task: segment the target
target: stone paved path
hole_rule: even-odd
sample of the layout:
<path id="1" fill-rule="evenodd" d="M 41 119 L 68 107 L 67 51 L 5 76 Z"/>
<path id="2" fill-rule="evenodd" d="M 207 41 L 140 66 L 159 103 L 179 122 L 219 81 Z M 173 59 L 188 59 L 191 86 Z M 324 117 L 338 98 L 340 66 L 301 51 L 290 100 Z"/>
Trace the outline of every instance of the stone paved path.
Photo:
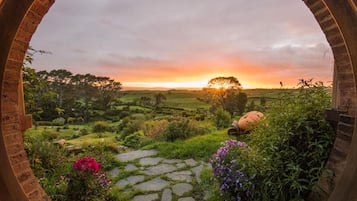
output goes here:
<path id="1" fill-rule="evenodd" d="M 123 166 L 115 168 L 109 172 L 110 176 L 114 179 L 120 177 L 115 183 L 115 188 L 119 188 L 122 193 L 129 193 L 135 191 L 139 191 L 131 199 L 134 201 L 195 201 L 194 197 L 192 194 L 195 183 L 200 182 L 200 176 L 204 166 L 204 162 L 191 159 L 184 160 L 178 159 L 167 159 L 156 156 L 157 152 L 154 150 L 139 150 L 116 155 L 117 160 L 123 163 Z M 204 200 L 203 198 L 197 199 L 198 200 Z"/>

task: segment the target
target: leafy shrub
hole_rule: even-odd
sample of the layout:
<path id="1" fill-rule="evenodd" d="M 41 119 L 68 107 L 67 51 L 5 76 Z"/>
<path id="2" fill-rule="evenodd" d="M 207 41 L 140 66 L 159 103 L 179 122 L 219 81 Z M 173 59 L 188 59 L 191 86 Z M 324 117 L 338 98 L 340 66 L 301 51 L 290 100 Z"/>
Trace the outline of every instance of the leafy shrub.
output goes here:
<path id="1" fill-rule="evenodd" d="M 63 163 L 67 160 L 65 151 L 54 144 L 52 142 L 48 141 L 47 136 L 42 135 L 34 136 L 30 136 L 26 135 L 24 139 L 24 143 L 28 158 L 36 176 L 40 178 L 44 176 L 45 174 L 49 173 L 53 173 L 56 169 L 61 167 Z"/>
<path id="2" fill-rule="evenodd" d="M 268 200 L 300 200 L 305 199 L 316 183 L 327 159 L 332 146 L 333 136 L 331 128 L 324 118 L 324 111 L 330 104 L 330 96 L 326 89 L 322 83 L 312 83 L 312 80 L 302 80 L 300 84 L 299 92 L 295 94 L 287 94 L 283 95 L 280 101 L 273 105 L 267 114 L 265 119 L 257 129 L 250 135 L 252 139 L 251 144 L 260 152 L 261 156 L 266 159 L 262 162 L 264 168 L 259 175 L 261 181 L 257 182 L 256 191 L 267 197 Z"/>
<path id="3" fill-rule="evenodd" d="M 65 119 L 61 117 L 57 118 L 53 120 L 52 121 L 52 125 L 55 126 L 63 126 L 65 123 Z"/>
<path id="4" fill-rule="evenodd" d="M 80 130 L 79 132 L 81 136 L 89 134 L 89 131 L 85 128 L 81 129 Z"/>
<path id="5" fill-rule="evenodd" d="M 157 121 L 151 121 L 145 122 L 144 129 L 144 135 L 153 139 L 157 139 L 161 138 L 165 130 L 167 129 L 168 125 L 168 121 L 166 120 L 159 120 Z"/>
<path id="6" fill-rule="evenodd" d="M 127 121 L 125 125 L 122 125 L 125 123 L 120 124 L 123 126 L 123 128 L 121 132 L 121 138 L 123 139 L 127 136 L 133 133 L 143 129 L 144 125 L 144 120 L 142 119 L 135 119 Z"/>
<path id="7" fill-rule="evenodd" d="M 166 130 L 164 131 L 163 135 L 164 139 L 171 142 L 176 140 L 177 139 L 186 139 L 193 136 L 197 135 L 202 134 L 205 132 L 203 128 L 199 127 L 197 122 L 189 119 L 187 118 L 179 118 L 169 122 L 169 123 Z"/>
<path id="8" fill-rule="evenodd" d="M 96 159 L 88 157 L 82 158 L 76 161 L 73 165 L 72 170 L 68 176 L 69 180 L 66 194 L 68 200 L 85 201 L 94 201 L 105 200 L 107 194 L 107 190 L 111 188 L 110 184 L 111 182 L 106 177 L 106 173 L 101 171 L 102 167 L 102 163 L 97 163 Z"/>
<path id="9" fill-rule="evenodd" d="M 125 137 L 123 144 L 124 145 L 128 147 L 135 148 L 141 147 L 140 146 L 142 141 L 144 137 L 144 136 L 142 132 L 138 131 L 138 132 L 133 133 Z"/>
<path id="10" fill-rule="evenodd" d="M 98 121 L 94 123 L 93 129 L 92 129 L 94 133 L 96 133 L 105 132 L 110 130 L 110 127 L 108 123 L 104 121 Z"/>
<path id="11" fill-rule="evenodd" d="M 230 126 L 231 122 L 231 117 L 229 113 L 225 111 L 221 108 L 218 108 L 216 112 L 215 113 L 216 117 L 215 115 L 215 124 L 218 129 L 226 128 Z"/>
<path id="12" fill-rule="evenodd" d="M 52 126 L 52 122 L 50 121 L 36 121 L 35 124 L 39 126 Z"/>
<path id="13" fill-rule="evenodd" d="M 48 141 L 52 141 L 56 139 L 59 139 L 61 135 L 59 132 L 51 130 L 44 130 L 41 134 L 40 138 L 42 138 L 42 140 Z"/>
<path id="14" fill-rule="evenodd" d="M 244 201 L 253 200 L 254 183 L 253 181 L 255 178 L 256 170 L 252 164 L 253 159 L 249 157 L 250 149 L 246 143 L 234 140 L 228 140 L 224 142 L 223 146 L 218 149 L 216 153 L 211 156 L 210 162 L 213 168 L 214 178 L 218 181 L 219 185 L 219 192 L 225 199 L 235 201 L 246 200 Z"/>

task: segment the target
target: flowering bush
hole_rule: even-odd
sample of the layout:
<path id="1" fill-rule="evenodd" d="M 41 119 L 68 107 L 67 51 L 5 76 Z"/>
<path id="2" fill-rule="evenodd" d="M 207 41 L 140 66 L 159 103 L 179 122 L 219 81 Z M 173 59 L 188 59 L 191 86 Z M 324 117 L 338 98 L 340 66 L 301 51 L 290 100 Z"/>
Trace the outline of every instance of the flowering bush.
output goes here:
<path id="1" fill-rule="evenodd" d="M 86 201 L 94 201 L 105 200 L 107 194 L 107 190 L 111 188 L 110 184 L 111 182 L 106 177 L 105 172 L 101 171 L 102 164 L 97 162 L 95 158 L 86 157 L 78 160 L 73 164 L 71 173 L 69 175 L 69 181 L 67 191 L 67 200 Z"/>
<path id="2" fill-rule="evenodd" d="M 227 200 L 232 200 L 236 201 L 245 200 L 252 200 L 252 191 L 254 190 L 254 186 L 252 181 L 255 176 L 254 168 L 250 168 L 249 153 L 250 149 L 246 143 L 235 140 L 228 140 L 223 143 L 223 146 L 218 149 L 216 153 L 211 156 L 210 163 L 212 164 L 214 176 L 217 180 L 219 184 L 219 191 L 221 195 L 224 195 Z"/>

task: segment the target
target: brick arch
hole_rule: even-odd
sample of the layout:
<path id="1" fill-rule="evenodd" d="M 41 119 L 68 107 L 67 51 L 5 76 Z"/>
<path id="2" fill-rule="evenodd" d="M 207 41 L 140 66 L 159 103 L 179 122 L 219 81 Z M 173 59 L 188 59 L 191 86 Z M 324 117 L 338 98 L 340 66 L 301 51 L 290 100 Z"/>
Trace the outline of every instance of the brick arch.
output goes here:
<path id="1" fill-rule="evenodd" d="M 55 0 L 0 0 L 0 45 L 0 75 L 1 91 L 0 112 L 1 116 L 0 123 L 0 201 L 23 200 L 50 200 L 39 184 L 31 169 L 24 150 L 22 132 L 29 121 L 28 116 L 24 115 L 21 76 L 21 70 L 22 62 L 30 40 L 38 25 Z M 342 201 L 351 200 L 357 200 L 357 181 L 353 178 L 357 178 L 357 169 L 356 165 L 357 157 L 357 133 L 355 120 L 357 108 L 356 78 L 357 62 L 357 14 L 355 0 L 304 0 L 305 4 L 311 10 L 325 35 L 334 53 L 335 64 L 334 83 L 335 88 L 334 95 L 334 106 L 339 109 L 348 109 L 348 116 L 341 117 L 342 124 L 338 127 L 337 135 L 333 150 L 327 163 L 327 167 L 335 174 L 327 180 L 323 175 L 318 185 L 317 192 L 310 197 L 320 200 Z"/>

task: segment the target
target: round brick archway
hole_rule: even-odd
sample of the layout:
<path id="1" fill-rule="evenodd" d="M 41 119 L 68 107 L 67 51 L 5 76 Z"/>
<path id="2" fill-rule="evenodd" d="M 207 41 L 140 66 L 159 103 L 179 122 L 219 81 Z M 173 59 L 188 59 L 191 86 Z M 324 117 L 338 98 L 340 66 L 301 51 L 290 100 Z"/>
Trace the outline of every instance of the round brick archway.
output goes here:
<path id="1" fill-rule="evenodd" d="M 31 38 L 41 20 L 54 2 L 54 0 L 0 0 L 0 79 L 1 91 L 0 112 L 1 116 L 0 123 L 0 201 L 23 200 L 50 200 L 39 184 L 31 169 L 23 147 L 22 133 L 31 119 L 24 114 L 21 75 L 21 68 L 23 59 Z M 318 185 L 317 192 L 314 196 L 317 200 L 346 201 L 357 201 L 357 154 L 357 124 L 355 120 L 357 109 L 357 80 L 357 11 L 356 0 L 303 0 L 314 15 L 332 48 L 335 60 L 334 87 L 334 108 L 339 109 L 348 109 L 348 116 L 342 118 L 337 130 L 337 134 L 333 149 L 326 166 L 335 173 L 331 180 L 327 180 L 322 176 Z"/>

